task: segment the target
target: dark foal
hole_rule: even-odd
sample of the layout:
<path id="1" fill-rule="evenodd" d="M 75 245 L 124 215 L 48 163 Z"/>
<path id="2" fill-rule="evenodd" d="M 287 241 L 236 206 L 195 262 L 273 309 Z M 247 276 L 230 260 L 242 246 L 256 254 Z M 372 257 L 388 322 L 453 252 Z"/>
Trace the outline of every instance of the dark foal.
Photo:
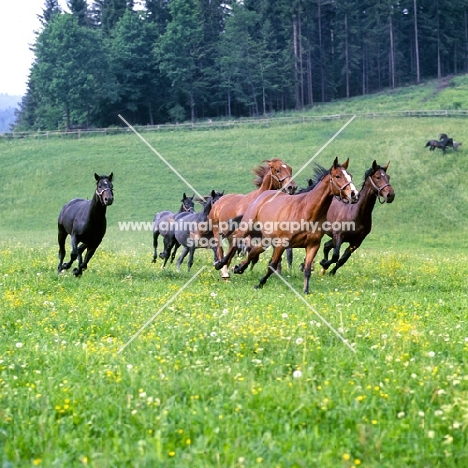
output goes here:
<path id="1" fill-rule="evenodd" d="M 445 154 L 446 147 L 447 145 L 447 141 L 443 140 L 442 141 L 434 140 L 430 140 L 426 143 L 425 147 L 428 147 L 429 145 L 430 151 L 434 151 L 437 148 L 441 149 Z"/>
<path id="2" fill-rule="evenodd" d="M 106 231 L 106 207 L 112 205 L 114 199 L 113 194 L 113 172 L 108 176 L 101 176 L 94 174 L 97 184 L 94 194 L 91 200 L 79 199 L 73 199 L 63 207 L 59 215 L 58 222 L 59 261 L 58 268 L 58 273 L 71 267 L 74 261 L 78 258 L 78 267 L 73 269 L 73 273 L 76 277 L 81 276 L 102 240 Z M 68 235 L 71 235 L 71 243 L 72 249 L 69 263 L 63 263 L 66 253 L 65 246 L 65 242 Z M 82 254 L 86 250 L 84 261 L 82 259 Z"/>

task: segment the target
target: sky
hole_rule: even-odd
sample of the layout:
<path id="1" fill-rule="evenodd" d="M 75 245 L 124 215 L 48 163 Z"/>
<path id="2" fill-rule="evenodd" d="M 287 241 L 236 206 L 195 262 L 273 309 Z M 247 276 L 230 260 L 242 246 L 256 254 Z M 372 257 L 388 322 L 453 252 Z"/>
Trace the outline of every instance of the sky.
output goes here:
<path id="1" fill-rule="evenodd" d="M 28 76 L 34 56 L 30 50 L 30 46 L 36 41 L 34 31 L 40 30 L 41 25 L 37 15 L 42 15 L 45 5 L 45 0 L 0 0 L 0 94 L 7 94 L 17 96 L 22 96 L 26 93 Z M 68 11 L 66 0 L 59 0 L 59 4 L 64 11 Z"/>
<path id="2" fill-rule="evenodd" d="M 42 25 L 36 16 L 42 14 L 45 4 L 45 0 L 0 0 L 0 94 L 5 94 L 21 96 L 25 94 L 27 86 L 27 81 L 31 65 L 33 61 L 33 53 L 29 50 L 31 45 L 36 41 L 34 31 L 38 31 Z M 67 12 L 66 0 L 59 0 L 60 6 Z"/>

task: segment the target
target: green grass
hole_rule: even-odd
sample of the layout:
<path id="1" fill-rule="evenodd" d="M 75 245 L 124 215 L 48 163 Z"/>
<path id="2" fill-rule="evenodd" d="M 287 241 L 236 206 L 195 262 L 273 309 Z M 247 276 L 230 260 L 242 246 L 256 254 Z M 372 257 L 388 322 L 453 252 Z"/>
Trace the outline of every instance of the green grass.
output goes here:
<path id="1" fill-rule="evenodd" d="M 466 311 L 468 307 L 465 150 L 430 153 L 423 144 L 443 131 L 467 143 L 465 119 L 411 119 L 356 119 L 315 160 L 325 166 L 350 158 L 350 170 L 357 186 L 375 158 L 381 165 L 390 161 L 389 174 L 396 193 L 394 204 L 375 206 L 373 233 L 335 277 L 313 275 L 307 305 L 281 280 L 272 276 L 263 290 L 252 289 L 265 270 L 268 255 L 253 269 L 224 283 L 211 265 L 211 253 L 197 251 L 192 272 L 152 264 L 151 232 L 120 232 L 119 221 L 151 221 L 156 211 L 178 208 L 182 192 L 192 193 L 135 135 L 66 139 L 0 141 L 0 409 L 0 458 L 4 466 L 181 467 L 312 467 L 465 466 L 467 462 L 468 388 Z M 214 189 L 246 193 L 253 188 L 251 169 L 266 158 L 281 157 L 297 171 L 341 128 L 345 121 L 188 132 L 146 133 L 145 137 L 202 194 Z M 115 204 L 108 209 L 108 232 L 87 270 L 79 280 L 69 272 L 57 275 L 56 219 L 63 204 L 74 197 L 91 197 L 94 187 L 93 173 L 115 173 Z M 292 271 L 282 272 L 294 291 L 303 290 L 298 251 Z M 352 352 L 316 315 L 325 318 L 356 350 Z M 297 179 L 301 186 L 311 174 L 307 169 Z M 149 320 L 149 326 L 122 350 Z M 197 271 L 199 275 L 182 290 Z"/>

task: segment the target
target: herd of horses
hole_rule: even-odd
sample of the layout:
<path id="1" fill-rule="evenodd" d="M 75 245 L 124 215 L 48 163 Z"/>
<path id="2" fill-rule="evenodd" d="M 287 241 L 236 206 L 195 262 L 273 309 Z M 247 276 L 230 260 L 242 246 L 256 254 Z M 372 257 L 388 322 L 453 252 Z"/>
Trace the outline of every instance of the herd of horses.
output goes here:
<path id="1" fill-rule="evenodd" d="M 178 247 L 183 247 L 176 264 L 178 269 L 189 253 L 188 270 L 192 267 L 195 248 L 213 248 L 214 268 L 222 271 L 223 278 L 229 277 L 229 266 L 236 255 L 242 250 L 245 258 L 231 270 L 240 275 L 250 266 L 255 265 L 264 251 L 272 246 L 272 255 L 265 273 L 255 287 L 262 288 L 272 274 L 281 270 L 281 259 L 286 250 L 290 266 L 293 249 L 305 249 L 305 256 L 302 268 L 304 277 L 303 292 L 309 294 L 309 282 L 316 254 L 325 235 L 331 238 L 324 244 L 324 257 L 320 264 L 324 274 L 333 263 L 332 275 L 342 267 L 371 231 L 373 210 L 377 200 L 381 203 L 391 203 L 395 196 L 387 171 L 388 164 L 381 166 L 374 160 L 365 174 L 361 190 L 356 188 L 348 171 L 349 159 L 340 164 L 337 157 L 329 169 L 316 165 L 313 177 L 306 188 L 298 189 L 290 166 L 278 158 L 265 161 L 254 170 L 256 189 L 246 194 L 226 194 L 215 190 L 198 200 L 183 193 L 179 212 L 163 211 L 156 214 L 153 224 L 153 263 L 157 260 L 158 238 L 163 237 L 164 249 L 159 255 L 165 267 L 168 260 L 173 261 Z M 59 262 L 58 272 L 69 269 L 77 259 L 79 266 L 72 271 L 75 276 L 81 276 L 106 233 L 106 207 L 113 204 L 113 173 L 108 176 L 95 174 L 96 188 L 91 200 L 75 199 L 66 204 L 61 210 L 58 221 Z M 71 254 L 69 263 L 63 263 L 65 256 L 65 239 L 71 235 Z M 194 208 L 197 201 L 204 206 L 198 214 Z M 349 245 L 340 257 L 340 249 L 345 242 Z M 228 244 L 225 253 L 223 247 L 223 242 Z M 82 254 L 87 251 L 83 262 Z"/>

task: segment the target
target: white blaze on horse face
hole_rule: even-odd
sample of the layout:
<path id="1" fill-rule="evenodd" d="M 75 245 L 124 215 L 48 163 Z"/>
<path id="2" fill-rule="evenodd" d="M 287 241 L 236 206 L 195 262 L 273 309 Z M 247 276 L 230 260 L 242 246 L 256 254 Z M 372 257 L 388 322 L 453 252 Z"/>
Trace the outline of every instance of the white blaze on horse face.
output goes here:
<path id="1" fill-rule="evenodd" d="M 284 168 L 286 168 L 288 167 L 284 164 L 282 164 L 283 169 Z"/>
<path id="2" fill-rule="evenodd" d="M 357 190 L 352 181 L 352 179 L 349 173 L 347 173 L 347 171 L 343 169 L 343 174 L 345 178 L 347 183 L 349 184 L 350 190 L 354 191 L 358 191 Z"/>

